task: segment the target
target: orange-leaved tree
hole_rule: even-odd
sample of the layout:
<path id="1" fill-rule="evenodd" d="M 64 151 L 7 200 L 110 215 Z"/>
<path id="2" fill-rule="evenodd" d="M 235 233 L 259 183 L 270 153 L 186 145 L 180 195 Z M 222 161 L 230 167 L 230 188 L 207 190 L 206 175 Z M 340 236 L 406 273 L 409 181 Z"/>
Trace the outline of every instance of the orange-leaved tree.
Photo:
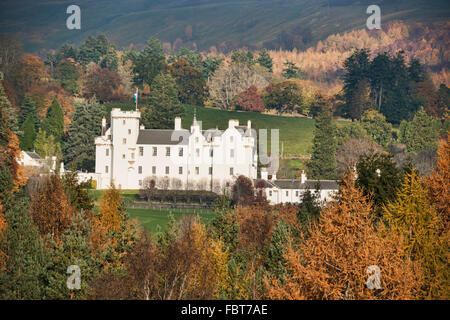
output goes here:
<path id="1" fill-rule="evenodd" d="M 422 266 L 424 274 L 424 281 L 420 293 L 423 298 L 442 299 L 448 299 L 450 295 L 448 250 L 449 236 L 448 230 L 440 232 L 441 221 L 434 208 L 428 201 L 425 188 L 420 177 L 414 170 L 405 176 L 404 180 L 395 200 L 384 207 L 384 216 L 391 228 L 397 233 L 403 237 L 404 242 L 402 246 L 409 260 L 419 262 Z"/>
<path id="2" fill-rule="evenodd" d="M 30 214 L 38 228 L 41 236 L 46 237 L 48 234 L 54 240 L 59 241 L 63 233 L 68 227 L 72 223 L 72 219 L 75 213 L 74 209 L 71 205 L 64 191 L 64 187 L 60 177 L 54 174 L 48 177 L 43 187 L 33 198 L 30 207 Z"/>
<path id="3" fill-rule="evenodd" d="M 443 224 L 442 229 L 444 230 L 448 230 L 450 226 L 450 131 L 447 134 L 447 140 L 442 140 L 438 149 L 437 154 L 438 154 L 436 167 L 429 177 L 425 178 L 425 183 L 428 189 L 429 198 L 439 214 L 441 215 Z"/>
<path id="4" fill-rule="evenodd" d="M 285 255 L 288 274 L 282 283 L 274 278 L 265 279 L 268 297 L 274 299 L 412 299 L 416 297 L 416 289 L 421 282 L 421 270 L 419 265 L 411 261 L 406 260 L 401 245 L 401 239 L 388 230 L 378 231 L 374 221 L 373 202 L 364 195 L 362 190 L 355 186 L 349 172 L 344 177 L 338 194 L 334 200 L 328 203 L 317 223 L 309 227 L 309 237 L 298 244 L 290 244 Z"/>

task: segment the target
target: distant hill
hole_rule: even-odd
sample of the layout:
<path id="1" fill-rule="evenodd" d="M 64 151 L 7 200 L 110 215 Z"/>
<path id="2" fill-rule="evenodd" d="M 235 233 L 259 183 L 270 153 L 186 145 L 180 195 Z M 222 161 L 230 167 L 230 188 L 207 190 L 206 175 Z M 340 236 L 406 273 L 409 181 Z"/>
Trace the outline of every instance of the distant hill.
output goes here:
<path id="1" fill-rule="evenodd" d="M 369 4 L 379 4 L 382 11 L 382 23 L 394 20 L 437 23 L 447 21 L 450 14 L 450 7 L 447 0 L 377 0 L 192 0 L 97 0 L 93 1 L 81 0 L 16 0 L 0 2 L 0 33 L 6 32 L 16 34 L 25 44 L 25 48 L 29 51 L 36 52 L 42 49 L 55 49 L 65 42 L 79 44 L 90 34 L 103 33 L 120 48 L 133 44 L 140 46 L 153 35 L 165 42 L 165 47 L 178 48 L 182 46 L 206 50 L 213 46 L 222 52 L 239 47 L 259 48 L 263 46 L 273 48 L 282 45 L 284 49 L 308 47 L 333 34 L 364 28 L 367 17 L 366 9 Z M 66 25 L 66 8 L 73 3 L 81 7 L 81 30 L 67 30 Z"/>

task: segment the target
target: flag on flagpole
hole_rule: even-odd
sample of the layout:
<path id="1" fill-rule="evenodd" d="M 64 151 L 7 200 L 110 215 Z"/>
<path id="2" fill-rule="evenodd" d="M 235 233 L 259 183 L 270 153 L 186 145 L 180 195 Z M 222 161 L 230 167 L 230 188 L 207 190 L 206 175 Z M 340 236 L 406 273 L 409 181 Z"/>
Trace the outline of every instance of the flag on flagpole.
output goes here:
<path id="1" fill-rule="evenodd" d="M 136 88 L 136 90 L 134 94 L 134 98 L 136 105 L 136 110 L 137 108 L 138 94 L 138 88 Z"/>

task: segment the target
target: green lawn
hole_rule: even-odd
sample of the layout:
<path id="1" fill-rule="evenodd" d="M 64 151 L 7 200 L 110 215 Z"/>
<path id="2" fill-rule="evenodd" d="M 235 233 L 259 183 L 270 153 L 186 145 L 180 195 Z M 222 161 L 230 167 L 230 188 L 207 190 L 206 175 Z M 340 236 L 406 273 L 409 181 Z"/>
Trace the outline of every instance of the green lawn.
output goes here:
<path id="1" fill-rule="evenodd" d="M 168 223 L 169 219 L 169 214 L 172 214 L 176 220 L 180 219 L 185 215 L 190 215 L 197 214 L 200 218 L 203 223 L 207 224 L 214 218 L 215 214 L 212 210 L 206 209 L 198 210 L 200 209 L 164 209 L 160 210 L 156 209 L 140 209 L 126 208 L 127 211 L 131 218 L 135 218 L 140 222 L 138 223 L 150 232 L 154 234 L 158 230 L 158 226 L 163 230 L 165 229 Z"/>

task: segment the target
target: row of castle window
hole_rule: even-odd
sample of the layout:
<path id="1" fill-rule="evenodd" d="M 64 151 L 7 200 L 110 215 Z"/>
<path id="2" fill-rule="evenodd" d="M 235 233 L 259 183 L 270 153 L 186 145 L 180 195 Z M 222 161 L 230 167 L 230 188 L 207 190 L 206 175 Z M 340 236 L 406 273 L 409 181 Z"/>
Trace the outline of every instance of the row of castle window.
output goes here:
<path id="1" fill-rule="evenodd" d="M 165 173 L 166 175 L 170 174 L 170 168 L 171 167 L 167 166 L 165 168 Z M 198 175 L 200 174 L 200 169 L 199 167 L 195 167 L 195 174 Z M 180 166 L 178 171 L 181 176 L 183 173 L 183 167 Z M 142 166 L 138 166 L 138 173 L 141 174 L 142 174 L 143 170 L 142 171 Z M 152 174 L 156 174 L 156 166 L 152 166 Z M 232 167 L 230 167 L 230 175 L 233 175 L 234 173 L 234 168 Z M 109 166 L 105 166 L 105 173 L 108 173 L 109 171 Z M 212 175 L 212 167 L 209 167 L 209 175 Z"/>
<path id="2" fill-rule="evenodd" d="M 152 151 L 152 156 L 157 156 L 158 154 L 158 149 L 157 147 L 153 147 Z M 182 158 L 184 154 L 184 149 L 179 147 L 178 154 Z M 144 149 L 143 147 L 139 147 L 139 156 L 143 156 L 144 154 Z M 171 149 L 170 147 L 166 147 L 166 156 L 170 156 L 171 154 Z M 234 149 L 230 149 L 230 158 L 234 158 L 235 152 L 234 154 Z M 200 158 L 200 150 L 198 147 L 196 150 L 196 156 Z M 210 157 L 213 157 L 213 149 L 210 149 Z M 106 156 L 109 156 L 109 149 L 106 149 Z M 121 158 L 125 159 L 125 154 L 123 154 Z M 132 157 L 134 160 L 134 154 L 133 152 Z"/>

